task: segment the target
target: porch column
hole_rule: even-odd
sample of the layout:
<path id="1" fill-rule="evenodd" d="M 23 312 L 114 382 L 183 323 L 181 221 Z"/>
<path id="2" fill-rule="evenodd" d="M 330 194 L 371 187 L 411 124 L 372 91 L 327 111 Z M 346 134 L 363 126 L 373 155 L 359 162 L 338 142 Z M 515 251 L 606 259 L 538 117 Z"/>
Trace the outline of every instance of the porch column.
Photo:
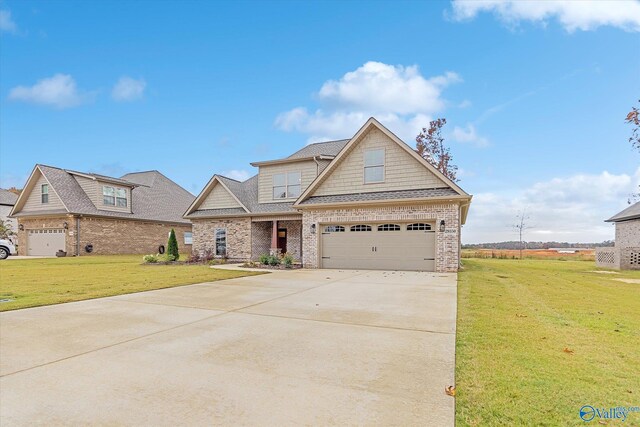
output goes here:
<path id="1" fill-rule="evenodd" d="M 271 245 L 271 249 L 272 253 L 277 253 L 277 240 L 278 222 L 279 221 L 276 220 L 272 221 L 272 228 Z"/>

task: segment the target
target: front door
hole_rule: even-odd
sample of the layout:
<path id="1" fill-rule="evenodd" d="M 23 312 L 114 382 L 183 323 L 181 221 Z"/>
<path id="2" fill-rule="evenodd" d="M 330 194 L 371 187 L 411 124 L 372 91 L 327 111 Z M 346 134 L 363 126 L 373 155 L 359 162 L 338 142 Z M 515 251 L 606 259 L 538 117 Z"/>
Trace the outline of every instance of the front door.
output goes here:
<path id="1" fill-rule="evenodd" d="M 283 254 L 287 252 L 287 229 L 285 228 L 279 228 L 277 232 L 277 245 L 278 249 L 280 249 L 281 253 Z"/>

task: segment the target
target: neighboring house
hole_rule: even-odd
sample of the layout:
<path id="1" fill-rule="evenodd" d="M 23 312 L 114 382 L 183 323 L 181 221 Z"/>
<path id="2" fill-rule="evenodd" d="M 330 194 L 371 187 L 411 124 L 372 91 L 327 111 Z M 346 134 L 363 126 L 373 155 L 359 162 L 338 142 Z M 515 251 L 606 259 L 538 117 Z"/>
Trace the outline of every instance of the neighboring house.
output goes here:
<path id="1" fill-rule="evenodd" d="M 458 270 L 460 258 L 460 231 L 468 212 L 471 197 L 372 117 L 351 139 L 312 144 L 285 158 L 252 163 L 259 170 L 258 174 L 242 182 L 215 174 L 184 215 L 193 222 L 193 251 L 206 252 L 239 260 L 256 259 L 262 254 L 287 251 L 309 268 L 392 269 L 450 272 Z"/>
<path id="2" fill-rule="evenodd" d="M 19 222 L 18 233 L 21 244 L 19 248 L 19 255 L 54 255 L 59 249 L 70 255 L 103 254 L 139 254 L 158 253 L 160 246 L 166 246 L 170 229 L 175 228 L 180 250 L 188 253 L 191 249 L 191 223 L 182 217 L 183 211 L 195 200 L 193 195 L 157 171 L 131 173 L 118 178 L 57 168 L 38 164 L 33 170 L 11 213 Z"/>
<path id="3" fill-rule="evenodd" d="M 597 266 L 619 269 L 640 270 L 640 202 L 637 202 L 604 222 L 611 222 L 615 224 L 615 246 L 612 248 L 596 248 L 596 262 Z"/>
<path id="4" fill-rule="evenodd" d="M 0 189 L 0 219 L 10 226 L 12 231 L 17 232 L 18 228 L 17 222 L 14 218 L 10 218 L 9 215 L 19 196 L 10 191 L 4 189 Z M 17 236 L 14 236 L 11 240 L 17 243 Z"/>

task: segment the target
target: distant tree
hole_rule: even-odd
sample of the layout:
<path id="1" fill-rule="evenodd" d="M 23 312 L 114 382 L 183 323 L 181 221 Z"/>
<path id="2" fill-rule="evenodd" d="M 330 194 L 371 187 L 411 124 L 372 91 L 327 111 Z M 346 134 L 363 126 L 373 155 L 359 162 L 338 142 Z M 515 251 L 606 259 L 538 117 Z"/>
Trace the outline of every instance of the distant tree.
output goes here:
<path id="1" fill-rule="evenodd" d="M 636 107 L 632 107 L 631 111 L 627 115 L 625 121 L 633 126 L 632 130 L 632 134 L 629 140 L 633 147 L 640 151 L 640 110 Z"/>
<path id="2" fill-rule="evenodd" d="M 441 134 L 441 129 L 446 123 L 446 118 L 439 118 L 429 123 L 429 128 L 423 128 L 416 138 L 416 152 L 447 177 L 454 182 L 458 182 L 457 175 L 458 167 L 452 163 L 452 156 L 448 147 L 445 146 L 443 137 Z"/>
<path id="3" fill-rule="evenodd" d="M 21 194 L 22 190 L 23 189 L 17 189 L 16 187 L 12 187 L 7 190 L 7 191 L 11 192 L 19 196 Z"/>
<path id="4" fill-rule="evenodd" d="M 167 247 L 167 255 L 169 256 L 173 256 L 173 257 L 176 262 L 179 258 L 179 254 L 178 245 L 174 229 L 171 229 L 169 236 Z"/>
<path id="5" fill-rule="evenodd" d="M 10 240 L 11 237 L 15 236 L 16 233 L 13 230 L 11 225 L 8 221 L 2 220 L 0 220 L 0 239 Z"/>
<path id="6" fill-rule="evenodd" d="M 516 222 L 513 226 L 519 236 L 519 245 L 520 259 L 522 259 L 522 252 L 526 245 L 526 242 L 523 241 L 524 234 L 526 230 L 532 228 L 528 223 L 529 217 L 526 213 L 526 208 L 516 215 Z"/>

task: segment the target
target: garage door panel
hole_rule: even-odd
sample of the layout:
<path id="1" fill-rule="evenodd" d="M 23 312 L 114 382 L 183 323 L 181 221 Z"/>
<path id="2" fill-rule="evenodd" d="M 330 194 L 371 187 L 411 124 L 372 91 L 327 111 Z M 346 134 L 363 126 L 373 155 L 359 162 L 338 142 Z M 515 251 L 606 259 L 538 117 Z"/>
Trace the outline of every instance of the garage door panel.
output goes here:
<path id="1" fill-rule="evenodd" d="M 407 230 L 406 224 L 402 224 L 399 231 L 379 231 L 377 226 L 372 226 L 370 231 L 353 232 L 346 226 L 344 232 L 325 232 L 321 234 L 321 266 L 325 268 L 400 270 L 410 270 L 435 271 L 435 232 L 420 230 Z"/>
<path id="2" fill-rule="evenodd" d="M 58 250 L 65 251 L 65 240 L 66 234 L 64 229 L 42 229 L 40 230 L 29 230 L 27 240 L 27 254 L 33 256 L 54 256 Z"/>

